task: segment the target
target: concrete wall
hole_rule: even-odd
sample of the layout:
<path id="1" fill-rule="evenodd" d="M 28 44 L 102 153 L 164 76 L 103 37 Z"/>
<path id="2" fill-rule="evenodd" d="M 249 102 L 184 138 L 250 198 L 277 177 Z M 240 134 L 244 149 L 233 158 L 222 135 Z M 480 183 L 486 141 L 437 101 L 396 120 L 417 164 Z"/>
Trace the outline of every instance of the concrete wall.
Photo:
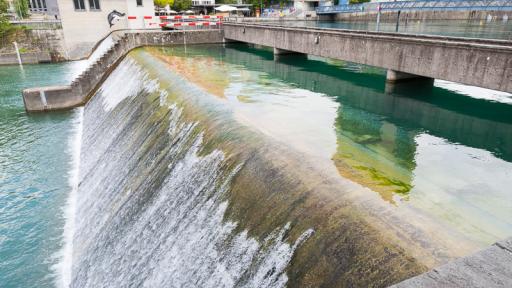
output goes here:
<path id="1" fill-rule="evenodd" d="M 158 46 L 190 44 L 215 43 L 222 43 L 224 40 L 222 30 L 191 30 L 187 31 L 159 31 L 139 33 L 128 33 L 122 38 L 97 61 L 77 78 L 69 86 L 46 87 L 30 88 L 22 91 L 26 110 L 30 112 L 54 110 L 67 109 L 85 104 L 90 97 L 94 94 L 95 90 L 116 66 L 119 61 L 132 49 L 143 46 Z"/>
<path id="2" fill-rule="evenodd" d="M 301 29 L 269 26 L 254 24 L 246 24 L 224 23 L 224 31 L 226 39 L 256 44 L 308 54 L 354 62 L 427 77 L 445 80 L 507 92 L 512 92 L 512 45 L 509 41 L 491 40 L 475 40 L 436 36 L 411 35 L 375 32 L 363 32 L 308 28 Z"/>
<path id="3" fill-rule="evenodd" d="M 18 64 L 15 48 L 12 42 L 16 41 L 20 50 L 22 51 L 21 55 L 23 63 L 57 62 L 66 60 L 65 57 L 65 49 L 63 31 L 60 29 L 42 29 L 38 30 L 23 30 L 7 37 L 2 38 L 0 44 L 0 64 Z"/>
<path id="4" fill-rule="evenodd" d="M 33 64 L 44 63 L 55 62 L 53 61 L 52 60 L 52 56 L 50 53 L 46 52 L 30 52 L 26 53 L 22 53 L 20 56 L 23 64 Z M 18 64 L 17 54 L 15 53 L 7 53 L 5 54 L 0 54 L 0 65 L 7 65 Z"/>
<path id="5" fill-rule="evenodd" d="M 142 6 L 136 6 L 137 0 L 127 0 L 127 15 L 136 16 L 138 19 L 128 21 L 128 27 L 132 29 L 149 28 L 151 27 L 145 27 L 148 21 L 145 21 L 143 17 L 146 16 L 154 16 L 154 4 L 153 0 L 142 0 Z"/>

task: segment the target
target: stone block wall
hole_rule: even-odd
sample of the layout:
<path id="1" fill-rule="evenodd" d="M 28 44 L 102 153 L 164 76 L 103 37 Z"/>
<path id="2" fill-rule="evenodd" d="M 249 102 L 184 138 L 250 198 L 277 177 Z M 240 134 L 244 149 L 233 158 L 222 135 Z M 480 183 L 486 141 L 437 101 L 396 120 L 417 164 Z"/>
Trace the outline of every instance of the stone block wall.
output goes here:
<path id="1" fill-rule="evenodd" d="M 21 54 L 22 62 L 27 64 L 31 63 L 54 62 L 65 61 L 67 57 L 65 50 L 63 33 L 61 29 L 36 29 L 32 30 L 29 29 L 25 30 L 20 30 L 8 36 L 0 38 L 0 64 L 18 64 L 15 48 L 12 42 L 17 41 Z"/>

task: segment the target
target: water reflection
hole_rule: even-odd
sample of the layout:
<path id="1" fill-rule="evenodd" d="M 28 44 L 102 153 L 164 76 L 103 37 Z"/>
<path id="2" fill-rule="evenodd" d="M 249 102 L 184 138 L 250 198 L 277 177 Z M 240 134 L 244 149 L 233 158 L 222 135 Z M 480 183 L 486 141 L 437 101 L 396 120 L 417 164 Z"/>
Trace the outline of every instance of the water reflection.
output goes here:
<path id="1" fill-rule="evenodd" d="M 384 70 L 331 60 L 286 56 L 275 62 L 271 50 L 252 48 L 246 45 L 233 44 L 226 47 L 189 48 L 187 56 L 207 55 L 222 60 L 203 67 L 208 75 L 217 73 L 220 78 L 229 80 L 229 86 L 225 91 L 227 95 L 236 95 L 235 110 L 250 120 L 250 124 L 278 139 L 314 156 L 328 158 L 340 175 L 374 191 L 385 201 L 397 207 L 426 212 L 450 227 L 481 243 L 488 243 L 512 234 L 512 196 L 506 188 L 511 184 L 512 163 L 512 105 L 481 99 L 478 93 L 467 91 L 471 97 L 437 86 L 419 86 L 415 83 L 399 86 L 386 94 Z M 466 90 L 473 88 L 456 84 L 450 85 Z M 328 97 L 312 96 L 309 91 L 323 94 Z M 509 99 L 510 95 L 502 95 L 502 99 Z"/>

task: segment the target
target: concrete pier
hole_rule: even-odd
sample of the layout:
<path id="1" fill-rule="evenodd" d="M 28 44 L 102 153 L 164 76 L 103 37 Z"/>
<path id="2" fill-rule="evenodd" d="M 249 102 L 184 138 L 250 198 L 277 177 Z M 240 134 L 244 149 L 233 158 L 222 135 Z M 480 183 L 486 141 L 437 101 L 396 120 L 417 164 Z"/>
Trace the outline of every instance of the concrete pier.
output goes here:
<path id="1" fill-rule="evenodd" d="M 274 60 L 277 61 L 281 58 L 280 57 L 287 55 L 302 55 L 305 57 L 307 57 L 307 55 L 302 53 L 300 53 L 293 51 L 282 49 L 280 49 L 275 47 L 273 48 Z"/>
<path id="2" fill-rule="evenodd" d="M 223 43 L 223 34 L 222 30 L 189 30 L 187 31 L 152 31 L 127 33 L 96 62 L 73 81 L 70 85 L 32 88 L 24 89 L 22 93 L 26 111 L 31 112 L 35 112 L 68 109 L 79 106 L 84 105 L 93 94 L 102 82 L 124 57 L 130 51 L 138 47 L 147 46 L 190 45 L 194 44 L 217 43 Z"/>
<path id="3" fill-rule="evenodd" d="M 430 78 L 439 79 L 512 93 L 512 41 L 506 40 L 477 39 L 408 34 L 316 28 L 294 27 L 242 23 L 224 23 L 224 38 L 233 40 L 272 47 L 280 49 L 374 66 L 394 71 L 395 78 L 399 78 L 403 75 L 411 74 Z"/>
<path id="4" fill-rule="evenodd" d="M 429 77 L 426 77 L 408 73 L 398 71 L 389 69 L 387 71 L 386 77 L 386 81 L 388 82 L 395 83 L 413 80 L 425 80 L 432 81 L 433 83 L 433 79 Z"/>
<path id="5" fill-rule="evenodd" d="M 434 79 L 429 77 L 425 77 L 417 75 L 388 69 L 386 75 L 385 92 L 389 94 L 395 93 L 399 93 L 404 87 L 410 87 L 411 85 L 415 85 L 415 87 L 423 89 L 423 90 L 432 88 L 434 83 Z"/>

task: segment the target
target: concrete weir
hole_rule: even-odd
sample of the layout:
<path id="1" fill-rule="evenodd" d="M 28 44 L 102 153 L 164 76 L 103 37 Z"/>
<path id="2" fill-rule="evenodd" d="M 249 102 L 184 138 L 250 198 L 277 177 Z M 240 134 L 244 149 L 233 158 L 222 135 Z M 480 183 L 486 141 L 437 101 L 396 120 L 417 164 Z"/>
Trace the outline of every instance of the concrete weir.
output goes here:
<path id="1" fill-rule="evenodd" d="M 155 31 L 135 32 L 127 33 L 97 61 L 73 81 L 70 85 L 32 88 L 24 89 L 22 93 L 26 111 L 31 112 L 36 112 L 67 109 L 79 106 L 84 105 L 93 94 L 96 89 L 115 67 L 126 54 L 133 49 L 144 46 L 160 46 L 192 44 L 223 43 L 223 30 L 188 30 L 186 31 Z"/>
<path id="2" fill-rule="evenodd" d="M 224 23 L 224 33 L 226 39 L 266 46 L 273 47 L 279 51 L 284 50 L 353 62 L 389 69 L 388 80 L 392 82 L 409 78 L 422 77 L 447 80 L 464 84 L 512 93 L 512 41 L 506 40 L 475 39 L 437 36 L 331 29 L 238 23 Z"/>

